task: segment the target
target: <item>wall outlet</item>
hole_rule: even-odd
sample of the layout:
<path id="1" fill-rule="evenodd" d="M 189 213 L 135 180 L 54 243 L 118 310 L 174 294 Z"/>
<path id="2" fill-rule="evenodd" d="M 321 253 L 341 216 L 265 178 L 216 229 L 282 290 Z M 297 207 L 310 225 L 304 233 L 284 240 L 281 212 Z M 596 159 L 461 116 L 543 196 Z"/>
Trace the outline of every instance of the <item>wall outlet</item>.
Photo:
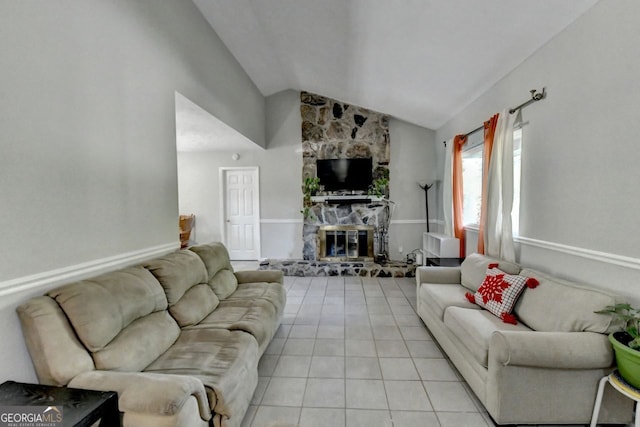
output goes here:
<path id="1" fill-rule="evenodd" d="M 399 246 L 398 249 L 399 252 L 402 253 L 403 253 L 403 246 Z"/>

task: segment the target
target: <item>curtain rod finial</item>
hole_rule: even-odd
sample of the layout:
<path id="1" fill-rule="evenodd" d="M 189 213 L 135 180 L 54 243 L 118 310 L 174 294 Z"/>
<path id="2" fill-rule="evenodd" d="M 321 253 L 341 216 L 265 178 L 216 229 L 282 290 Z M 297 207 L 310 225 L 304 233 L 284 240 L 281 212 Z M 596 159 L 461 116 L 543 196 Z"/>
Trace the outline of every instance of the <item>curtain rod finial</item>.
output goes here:
<path id="1" fill-rule="evenodd" d="M 546 98 L 547 93 L 546 92 L 546 87 L 543 87 L 541 92 L 539 92 L 535 89 L 530 90 L 531 98 L 523 103 L 517 106 L 510 109 L 509 108 L 509 113 L 512 114 L 526 106 L 534 102 L 539 101 L 545 98 Z"/>

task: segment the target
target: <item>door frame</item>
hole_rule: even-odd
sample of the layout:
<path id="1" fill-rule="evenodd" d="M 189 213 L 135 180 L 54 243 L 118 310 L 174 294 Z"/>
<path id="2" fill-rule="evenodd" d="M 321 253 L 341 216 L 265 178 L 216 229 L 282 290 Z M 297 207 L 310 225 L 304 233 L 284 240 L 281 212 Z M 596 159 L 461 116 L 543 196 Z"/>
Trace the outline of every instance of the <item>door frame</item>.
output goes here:
<path id="1" fill-rule="evenodd" d="M 226 213 L 227 202 L 226 195 L 226 173 L 229 171 L 245 170 L 255 172 L 257 178 L 254 182 L 254 199 L 256 203 L 255 210 L 255 243 L 257 250 L 257 260 L 261 258 L 261 253 L 260 204 L 260 168 L 257 166 L 241 166 L 239 167 L 219 167 L 219 180 L 220 200 L 221 212 L 220 219 L 222 240 L 224 245 L 227 246 Z"/>

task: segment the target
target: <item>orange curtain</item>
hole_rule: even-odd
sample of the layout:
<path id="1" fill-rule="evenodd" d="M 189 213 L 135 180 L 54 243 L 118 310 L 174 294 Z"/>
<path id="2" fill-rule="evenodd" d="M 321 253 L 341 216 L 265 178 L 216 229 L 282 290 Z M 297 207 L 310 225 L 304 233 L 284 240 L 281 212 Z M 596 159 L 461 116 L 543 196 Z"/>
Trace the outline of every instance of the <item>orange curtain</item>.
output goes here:
<path id="1" fill-rule="evenodd" d="M 455 237 L 459 239 L 460 243 L 460 258 L 465 258 L 465 235 L 463 223 L 463 199 L 462 146 L 466 143 L 467 139 L 466 135 L 455 135 L 453 142 L 453 166 L 452 170 L 453 204 L 453 217 L 454 233 Z"/>
<path id="2" fill-rule="evenodd" d="M 484 235 L 486 220 L 488 195 L 487 197 L 488 184 L 489 166 L 493 145 L 499 114 L 496 114 L 484 123 L 484 139 L 483 162 L 483 175 L 481 205 L 481 211 L 479 228 L 477 252 L 484 255 Z"/>

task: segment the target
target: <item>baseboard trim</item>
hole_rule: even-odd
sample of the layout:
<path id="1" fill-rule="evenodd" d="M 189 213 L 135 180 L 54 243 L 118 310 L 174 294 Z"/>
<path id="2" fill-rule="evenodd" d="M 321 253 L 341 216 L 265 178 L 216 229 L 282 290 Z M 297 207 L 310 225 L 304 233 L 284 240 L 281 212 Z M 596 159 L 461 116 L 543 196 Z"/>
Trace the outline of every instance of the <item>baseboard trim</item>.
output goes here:
<path id="1" fill-rule="evenodd" d="M 101 274 L 102 273 L 133 265 L 155 257 L 163 255 L 178 249 L 180 245 L 176 242 L 174 243 L 155 246 L 135 251 L 128 252 L 57 269 L 0 282 L 0 297 L 23 292 L 33 291 L 44 287 L 67 283 Z"/>

